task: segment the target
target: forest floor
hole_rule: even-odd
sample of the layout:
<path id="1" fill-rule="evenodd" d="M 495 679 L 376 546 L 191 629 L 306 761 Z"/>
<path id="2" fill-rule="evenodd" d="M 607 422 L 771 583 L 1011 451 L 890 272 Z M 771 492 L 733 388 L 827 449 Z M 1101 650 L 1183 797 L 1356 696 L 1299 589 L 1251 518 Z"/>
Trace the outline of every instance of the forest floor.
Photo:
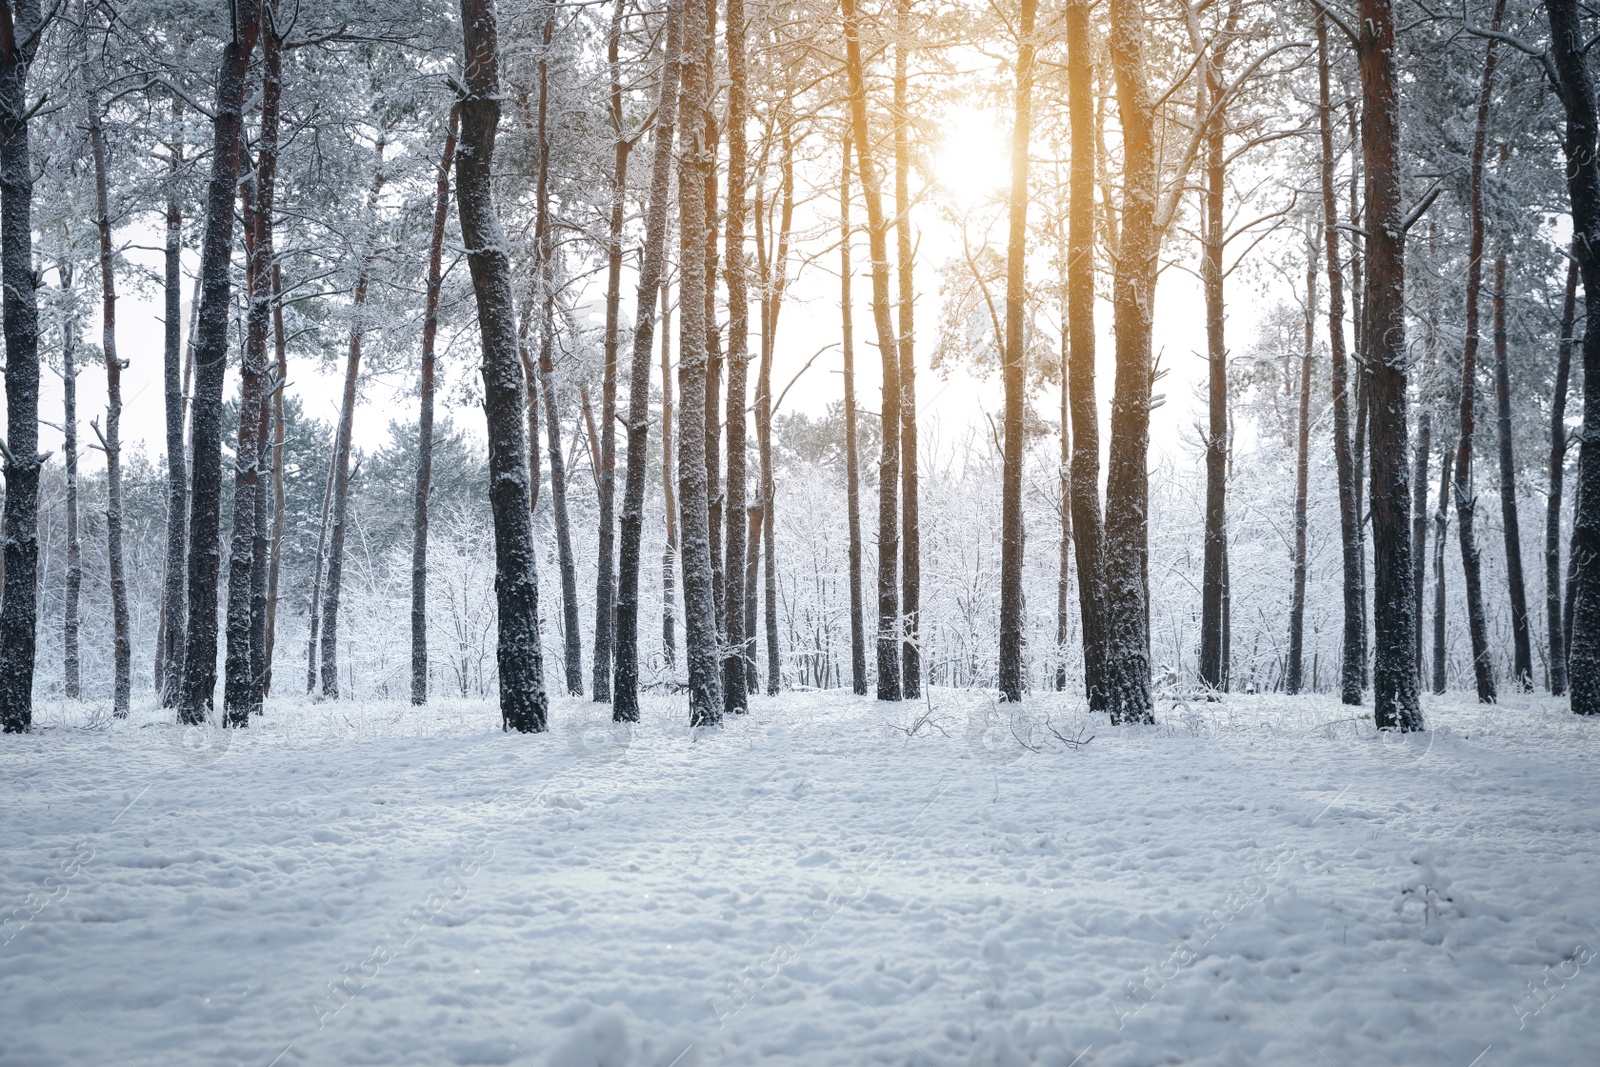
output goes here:
<path id="1" fill-rule="evenodd" d="M 1117 729 L 1049 695 L 1006 717 L 981 693 L 938 690 L 924 703 L 891 706 L 835 693 L 768 698 L 718 732 L 688 731 L 681 697 L 653 697 L 632 733 L 613 732 L 592 703 L 558 700 L 547 736 L 503 735 L 492 704 L 273 703 L 247 732 L 182 731 L 150 707 L 121 722 L 84 707 L 44 709 L 36 733 L 0 742 L 0 1065 L 416 1065 L 983 1064 L 1560 1065 L 1594 1063 L 1600 1040 L 1600 809 L 1593 787 L 1600 726 L 1534 697 L 1483 710 L 1459 698 L 1428 700 L 1429 733 L 1387 738 L 1330 698 L 1236 697 L 1217 705 L 1161 703 L 1157 727 Z"/>

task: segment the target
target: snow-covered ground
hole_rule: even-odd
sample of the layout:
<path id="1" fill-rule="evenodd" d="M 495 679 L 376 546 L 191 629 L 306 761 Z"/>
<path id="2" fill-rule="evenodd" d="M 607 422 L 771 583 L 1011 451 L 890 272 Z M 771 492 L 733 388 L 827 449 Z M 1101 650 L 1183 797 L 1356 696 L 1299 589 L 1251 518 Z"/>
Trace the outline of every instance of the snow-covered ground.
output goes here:
<path id="1" fill-rule="evenodd" d="M 1239 698 L 1213 706 L 1161 706 L 1159 727 L 1117 730 L 1049 696 L 1009 720 L 981 694 L 937 691 L 926 704 L 893 707 L 834 693 L 759 700 L 753 714 L 698 737 L 685 728 L 681 698 L 655 697 L 632 734 L 613 733 L 590 703 L 560 701 L 547 736 L 502 735 L 492 705 L 270 705 L 264 720 L 232 736 L 180 730 L 154 709 L 117 723 L 82 709 L 45 709 L 37 733 L 0 741 L 0 1063 L 10 1065 L 593 1064 L 1076 1064 L 1576 1065 L 1600 1056 L 1600 811 L 1593 786 L 1600 727 L 1538 699 L 1484 711 L 1458 700 L 1428 705 L 1430 734 L 1388 739 L 1330 699 Z"/>

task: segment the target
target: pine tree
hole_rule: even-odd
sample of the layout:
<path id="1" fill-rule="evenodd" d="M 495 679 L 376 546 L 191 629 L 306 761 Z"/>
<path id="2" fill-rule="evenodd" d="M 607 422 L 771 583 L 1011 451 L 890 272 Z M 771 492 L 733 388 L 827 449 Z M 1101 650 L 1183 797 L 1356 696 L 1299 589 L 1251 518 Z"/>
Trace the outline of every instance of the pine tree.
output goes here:
<path id="1" fill-rule="evenodd" d="M 547 727 L 547 707 L 539 626 L 536 558 L 533 541 L 523 378 L 519 358 L 508 243 L 493 202 L 491 178 L 501 99 L 497 29 L 492 0 L 460 0 L 466 58 L 464 94 L 460 103 L 461 137 L 456 159 L 457 205 L 476 301 L 483 352 L 484 393 L 489 445 L 490 502 L 494 514 L 500 705 L 505 729 L 542 733 Z"/>

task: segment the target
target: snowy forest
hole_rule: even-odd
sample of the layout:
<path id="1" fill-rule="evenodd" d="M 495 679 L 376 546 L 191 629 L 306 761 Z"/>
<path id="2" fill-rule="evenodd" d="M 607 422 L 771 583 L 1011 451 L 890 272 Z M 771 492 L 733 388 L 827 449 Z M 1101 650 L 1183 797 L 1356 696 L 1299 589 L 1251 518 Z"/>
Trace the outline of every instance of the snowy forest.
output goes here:
<path id="1" fill-rule="evenodd" d="M 1600 392 L 1600 116 L 1593 57 L 1600 11 L 1576 0 L 877 0 L 0 0 L 0 262 L 5 390 L 0 527 L 0 847 L 0 1064 L 129 1063 L 1309 1063 L 1574 1064 L 1594 1050 L 1593 972 L 1600 833 L 1589 798 L 1600 701 L 1600 448 Z"/>

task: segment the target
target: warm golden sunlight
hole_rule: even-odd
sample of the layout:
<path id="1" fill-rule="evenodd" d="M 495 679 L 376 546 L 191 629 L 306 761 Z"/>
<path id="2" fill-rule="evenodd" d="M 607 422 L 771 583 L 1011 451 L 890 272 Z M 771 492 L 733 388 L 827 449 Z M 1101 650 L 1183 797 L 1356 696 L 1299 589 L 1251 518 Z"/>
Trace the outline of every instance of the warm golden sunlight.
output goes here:
<path id="1" fill-rule="evenodd" d="M 997 111 L 959 106 L 946 112 L 942 124 L 942 133 L 933 162 L 935 181 L 942 192 L 953 200 L 962 211 L 969 211 L 990 198 L 1003 194 L 1009 183 L 1009 126 L 1006 118 Z"/>

